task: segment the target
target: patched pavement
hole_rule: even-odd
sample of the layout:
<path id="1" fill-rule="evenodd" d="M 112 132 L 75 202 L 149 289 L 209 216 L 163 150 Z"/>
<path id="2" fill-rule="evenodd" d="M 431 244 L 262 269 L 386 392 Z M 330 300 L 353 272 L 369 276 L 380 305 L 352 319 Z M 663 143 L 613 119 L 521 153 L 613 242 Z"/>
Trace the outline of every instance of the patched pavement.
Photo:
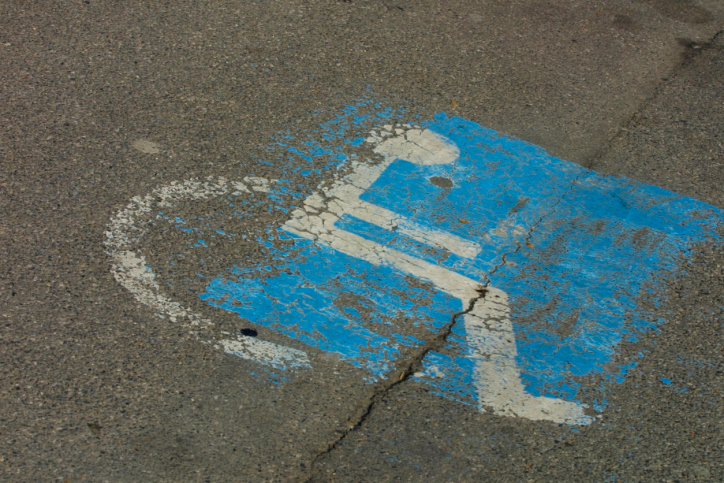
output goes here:
<path id="1" fill-rule="evenodd" d="M 87 1 L 63 4 L 3 5 L 0 39 L 2 107 L 2 359 L 0 461 L 5 481 L 444 481 L 642 481 L 719 480 L 724 477 L 722 427 L 722 168 L 724 164 L 722 7 L 716 2 L 390 2 L 200 2 L 113 6 Z"/>

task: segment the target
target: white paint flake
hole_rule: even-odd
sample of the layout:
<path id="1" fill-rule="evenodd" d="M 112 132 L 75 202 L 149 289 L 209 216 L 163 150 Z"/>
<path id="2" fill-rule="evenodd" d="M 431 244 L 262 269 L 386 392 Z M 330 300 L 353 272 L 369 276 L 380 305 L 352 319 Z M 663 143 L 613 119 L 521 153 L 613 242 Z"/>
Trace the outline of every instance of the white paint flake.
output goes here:
<path id="1" fill-rule="evenodd" d="M 280 346 L 277 344 L 253 338 L 240 336 L 237 340 L 222 340 L 217 343 L 225 352 L 249 360 L 282 370 L 290 368 L 310 368 L 311 366 L 307 355 L 305 352 L 287 347 L 282 348 L 285 350 L 279 350 Z"/>

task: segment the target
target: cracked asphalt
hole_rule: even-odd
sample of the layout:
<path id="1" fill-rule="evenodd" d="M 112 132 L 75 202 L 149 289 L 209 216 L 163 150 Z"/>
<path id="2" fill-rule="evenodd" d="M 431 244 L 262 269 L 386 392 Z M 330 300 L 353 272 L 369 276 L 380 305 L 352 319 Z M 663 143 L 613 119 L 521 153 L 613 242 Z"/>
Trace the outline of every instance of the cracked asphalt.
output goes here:
<path id="1" fill-rule="evenodd" d="M 478 299 L 462 308 L 451 303 L 419 325 L 433 305 L 424 282 L 409 276 L 380 319 L 379 332 L 391 339 L 396 328 L 411 342 L 384 368 L 349 363 L 325 349 L 244 317 L 231 299 L 209 297 L 209 282 L 198 273 L 221 273 L 229 267 L 270 266 L 266 278 L 285 276 L 273 250 L 257 241 L 267 226 L 282 226 L 290 214 L 270 207 L 261 179 L 284 179 L 305 194 L 338 176 L 323 156 L 301 170 L 292 157 L 269 158 L 272 147 L 289 137 L 321 143 L 320 125 L 359 101 L 398 109 L 401 123 L 433 119 L 440 111 L 544 148 L 549 154 L 604 175 L 624 176 L 724 209 L 724 5 L 714 0 L 515 1 L 285 0 L 270 2 L 195 1 L 122 4 L 85 0 L 64 2 L 6 2 L 0 5 L 0 162 L 0 480 L 11 481 L 724 481 L 724 420 L 721 392 L 724 387 L 724 250 L 719 240 L 700 240 L 651 288 L 658 305 L 643 296 L 637 303 L 661 324 L 634 340 L 622 342 L 610 364 L 620 367 L 638 361 L 619 383 L 611 384 L 605 371 L 578 378 L 580 400 L 593 401 L 604 386 L 607 403 L 588 427 L 498 415 L 438 394 L 417 377 L 430 353 L 441 351 Z M 133 199 L 180 180 L 246 180 L 249 216 L 224 221 L 214 229 L 248 234 L 233 240 L 206 237 L 203 256 L 172 223 L 222 212 L 224 196 L 177 201 L 170 223 L 145 221 L 144 256 L 159 284 L 189 312 L 214 322 L 207 330 L 162 318 L 115 279 L 106 242 L 109 223 Z M 219 350 L 217 342 L 233 333 L 305 352 L 313 369 L 287 372 Z M 358 293 L 366 287 L 384 290 L 386 281 L 370 275 L 334 303 L 368 321 L 373 317 Z M 517 262 L 540 241 L 532 231 L 502 263 Z M 435 189 L 451 190 L 451 176 L 429 178 Z M 527 201 L 512 200 L 511 212 L 523 211 Z M 473 226 L 460 212 L 456 230 Z M 346 155 L 372 149 L 344 145 Z M 544 280 L 550 252 L 537 268 Z M 291 241 L 275 241 L 290 251 Z"/>

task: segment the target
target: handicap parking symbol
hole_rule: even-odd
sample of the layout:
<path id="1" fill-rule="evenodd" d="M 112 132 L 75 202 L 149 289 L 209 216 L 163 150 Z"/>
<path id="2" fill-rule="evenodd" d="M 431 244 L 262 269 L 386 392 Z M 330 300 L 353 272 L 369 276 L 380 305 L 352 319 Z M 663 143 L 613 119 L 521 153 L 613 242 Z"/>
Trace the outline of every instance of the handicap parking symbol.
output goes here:
<path id="1" fill-rule="evenodd" d="M 231 263 L 219 274 L 210 274 L 200 299 L 295 341 L 287 345 L 241 334 L 207 341 L 226 352 L 282 371 L 314 370 L 309 351 L 323 351 L 367 372 L 371 381 L 389 376 L 403 348 L 424 346 L 415 334 L 449 332 L 445 343 L 427 352 L 414 379 L 437 394 L 497 415 L 580 425 L 590 424 L 603 401 L 579 401 L 582 377 L 603 373 L 612 384 L 620 382 L 633 365 L 610 367 L 623 342 L 632 342 L 665 321 L 654 318 L 652 309 L 662 304 L 660 285 L 687 259 L 694 244 L 716 237 L 722 221 L 721 211 L 704 203 L 625 178 L 605 176 L 547 154 L 542 148 L 501 134 L 464 119 L 441 114 L 427 122 L 397 122 L 387 109 L 375 115 L 359 115 L 361 105 L 348 107 L 335 121 L 322 126 L 318 141 L 295 142 L 294 136 L 286 135 L 272 145 L 290 163 L 301 166 L 320 156 L 330 160 L 330 175 L 306 194 L 295 181 L 250 176 L 237 180 L 214 177 L 170 183 L 135 199 L 111 219 L 106 242 L 116 279 L 140 301 L 174 322 L 184 321 L 199 330 L 214 323 L 210 316 L 191 310 L 170 298 L 143 253 L 144 234 L 156 223 L 167 222 L 188 235 L 188 243 L 203 250 L 207 243 L 200 236 L 232 239 L 247 235 L 222 229 L 220 219 L 210 216 L 185 221 L 171 214 L 180 202 L 220 198 L 230 201 L 227 216 L 242 217 L 250 199 L 266 200 L 271 209 L 284 211 L 284 222 L 268 227 L 266 236 L 257 238 L 270 255 L 264 261 Z"/>

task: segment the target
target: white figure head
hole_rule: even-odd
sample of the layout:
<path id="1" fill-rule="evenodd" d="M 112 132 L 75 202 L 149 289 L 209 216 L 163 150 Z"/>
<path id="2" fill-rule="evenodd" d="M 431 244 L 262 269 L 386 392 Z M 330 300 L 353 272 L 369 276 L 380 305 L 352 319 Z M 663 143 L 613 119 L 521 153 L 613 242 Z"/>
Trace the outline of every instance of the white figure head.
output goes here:
<path id="1" fill-rule="evenodd" d="M 421 165 L 432 165 L 453 163 L 459 156 L 459 149 L 455 144 L 446 138 L 428 129 L 405 129 L 393 136 L 384 138 L 375 137 L 368 139 L 368 142 L 379 142 L 373 151 L 390 160 L 398 159 Z M 383 136 L 388 133 L 382 132 Z"/>

